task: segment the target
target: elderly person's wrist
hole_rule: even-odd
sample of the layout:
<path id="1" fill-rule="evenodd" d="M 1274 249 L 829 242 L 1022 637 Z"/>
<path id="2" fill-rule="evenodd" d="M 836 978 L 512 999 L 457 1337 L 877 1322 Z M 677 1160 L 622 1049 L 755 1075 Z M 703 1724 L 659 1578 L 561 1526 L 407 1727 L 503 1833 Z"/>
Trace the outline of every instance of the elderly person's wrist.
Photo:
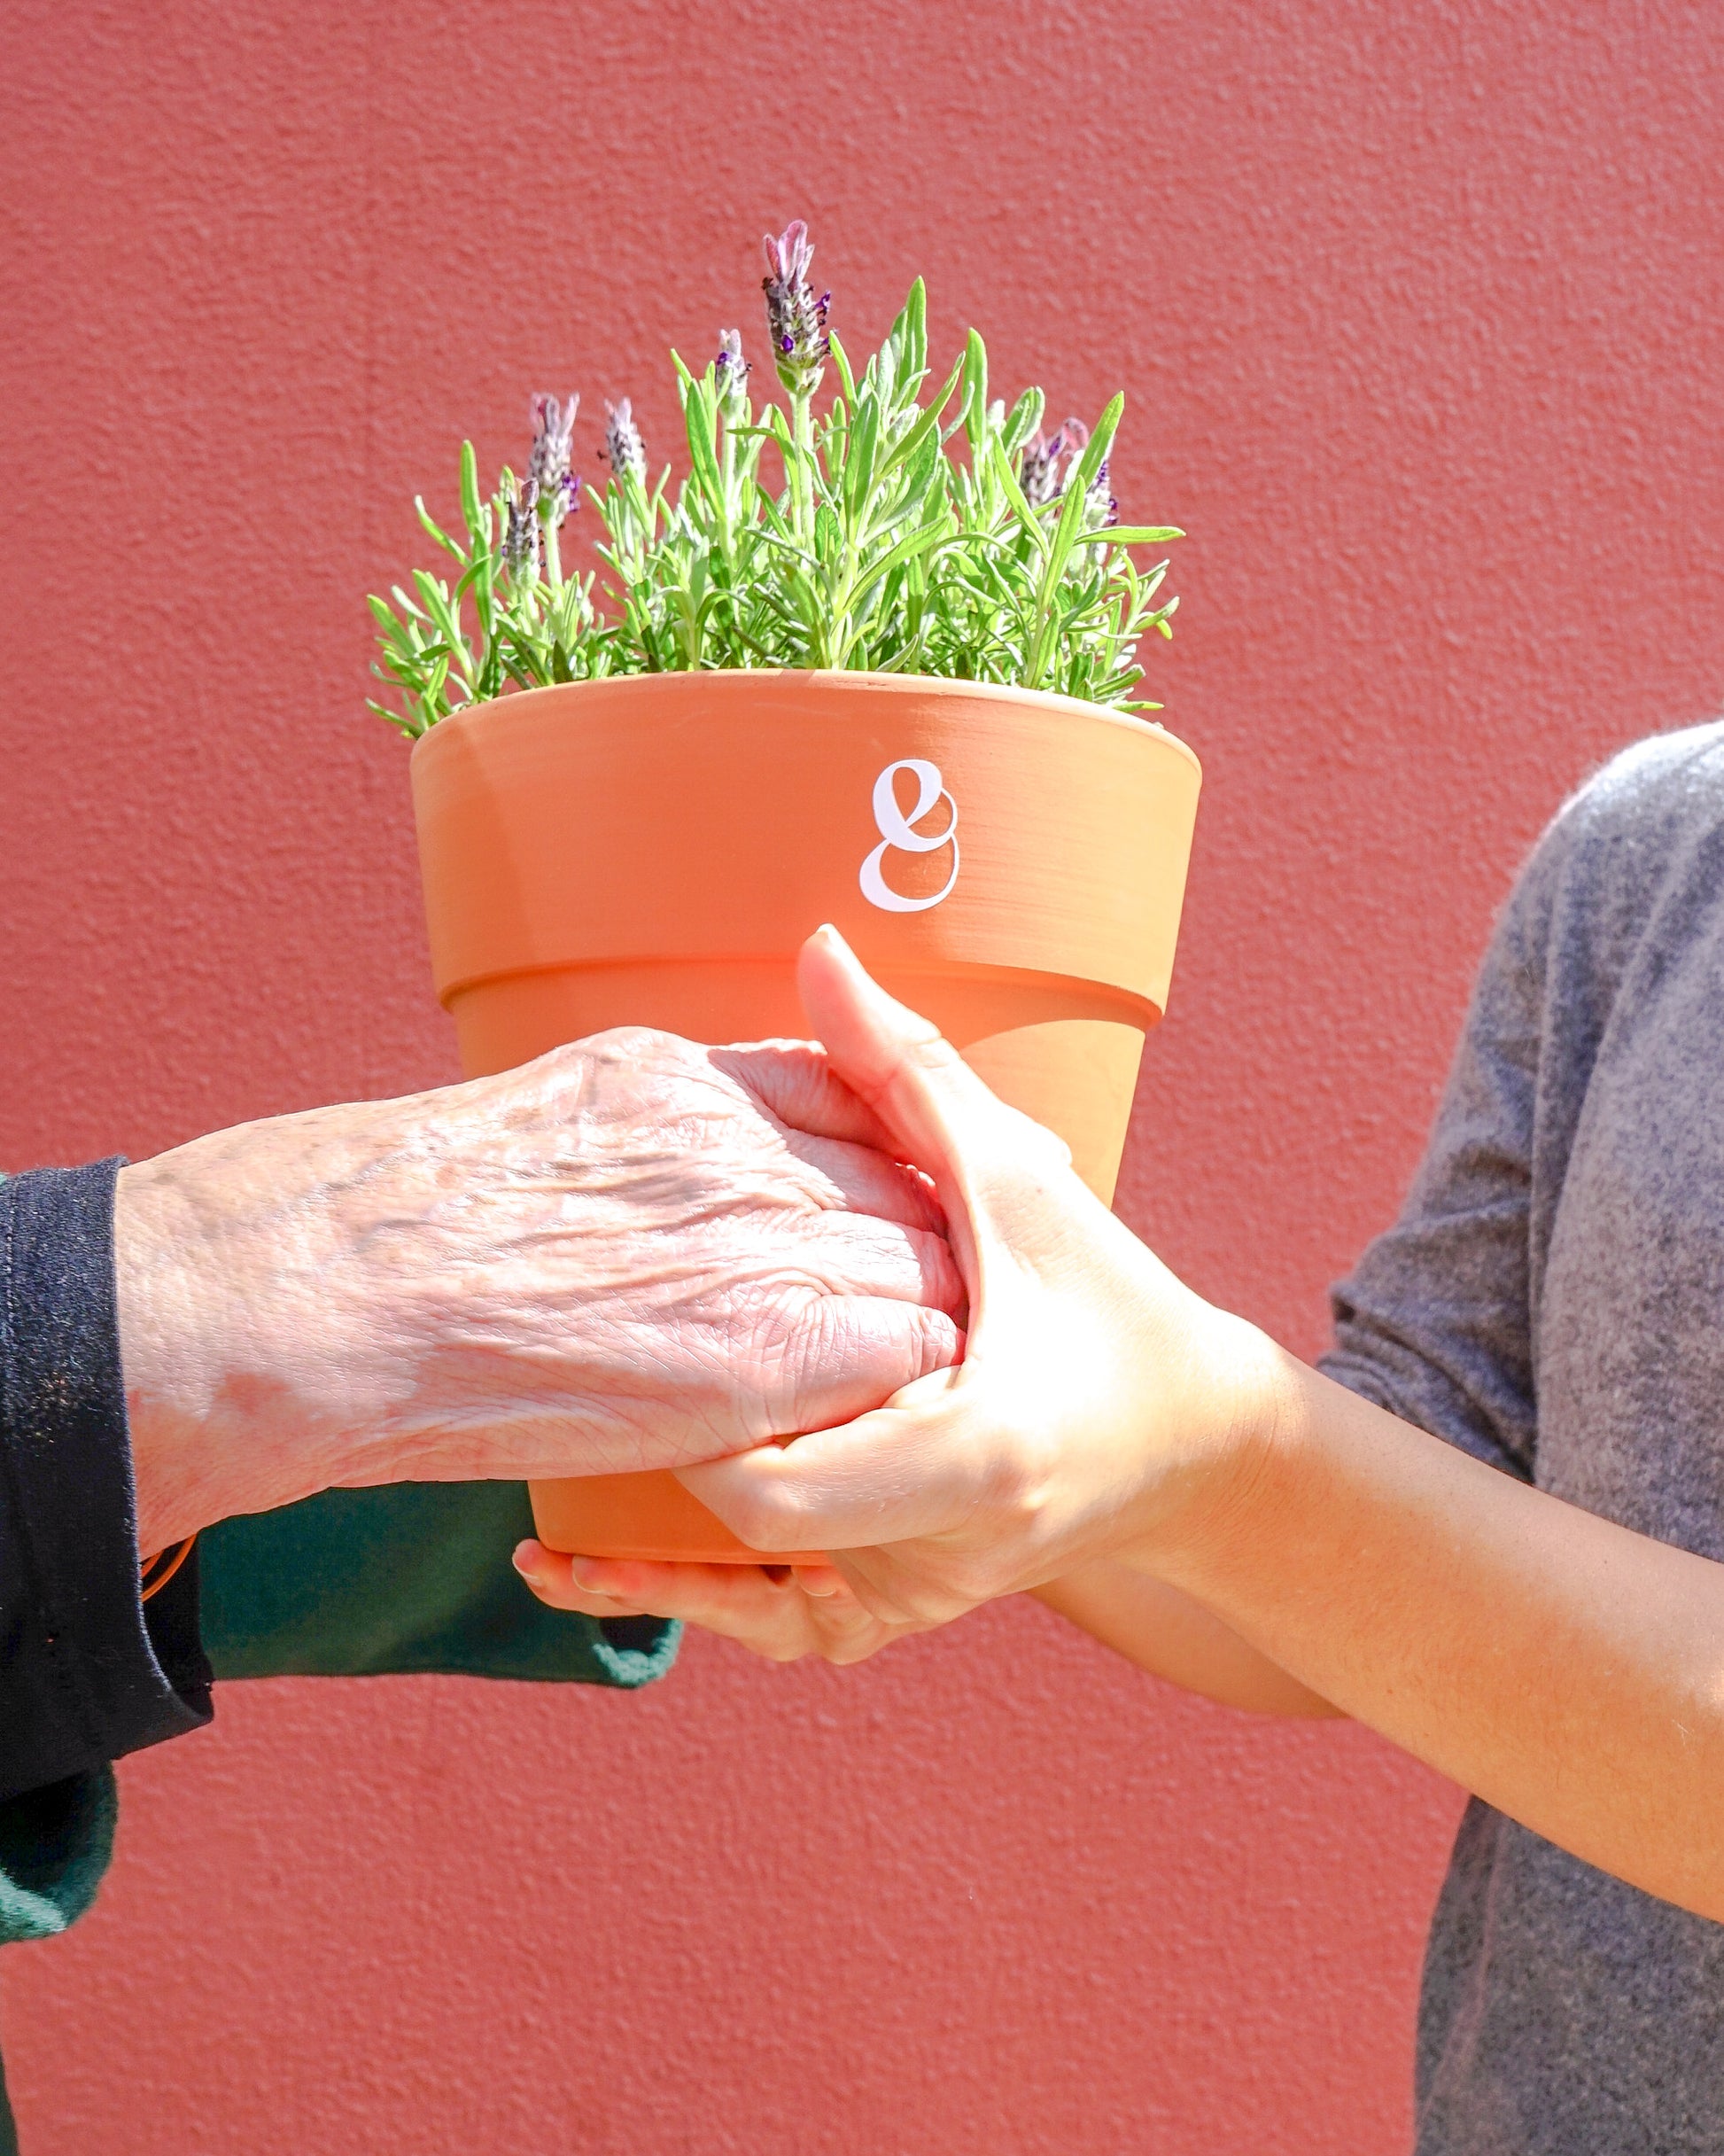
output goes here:
<path id="1" fill-rule="evenodd" d="M 258 1304 L 270 1290 L 268 1270 L 259 1278 L 257 1225 L 245 1220 L 251 1180 L 239 1148 L 229 1142 L 221 1148 L 237 1177 L 228 1182 L 190 1147 L 123 1169 L 115 1193 L 115 1262 L 120 1343 L 141 1553 L 147 1555 L 228 1514 L 269 1509 L 338 1481 L 353 1435 L 317 1427 L 317 1413 L 268 1347 Z"/>

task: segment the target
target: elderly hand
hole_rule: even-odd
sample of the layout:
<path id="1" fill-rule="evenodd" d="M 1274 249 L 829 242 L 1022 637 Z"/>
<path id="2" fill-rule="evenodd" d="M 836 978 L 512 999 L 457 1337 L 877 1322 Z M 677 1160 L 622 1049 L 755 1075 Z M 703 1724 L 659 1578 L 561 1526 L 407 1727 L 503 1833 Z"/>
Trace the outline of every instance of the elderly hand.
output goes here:
<path id="1" fill-rule="evenodd" d="M 159 1547 L 228 1513 L 265 1509 L 333 1484 L 611 1472 L 694 1463 L 857 1413 L 956 1358 L 966 1296 L 929 1186 L 892 1157 L 881 1124 L 805 1045 L 710 1049 L 664 1034 L 633 1029 L 594 1037 L 516 1070 L 408 1099 L 324 1109 L 222 1132 L 121 1171 L 115 1220 L 119 1304 L 143 1549 Z"/>
<path id="2" fill-rule="evenodd" d="M 930 1024 L 895 1003 L 870 980 L 834 930 L 823 930 L 802 953 L 804 1003 L 836 1070 L 880 1117 L 901 1153 L 928 1169 L 943 1197 L 975 1318 L 962 1366 L 919 1381 L 881 1409 L 795 1444 L 685 1470 L 685 1483 L 756 1549 L 827 1548 L 863 1606 L 884 1624 L 941 1623 L 987 1599 L 1053 1580 L 1076 1564 L 1154 1539 L 1185 1508 L 1219 1504 L 1269 1421 L 1281 1358 L 1262 1335 L 1187 1290 L 1078 1180 L 1059 1140 L 996 1098 Z"/>

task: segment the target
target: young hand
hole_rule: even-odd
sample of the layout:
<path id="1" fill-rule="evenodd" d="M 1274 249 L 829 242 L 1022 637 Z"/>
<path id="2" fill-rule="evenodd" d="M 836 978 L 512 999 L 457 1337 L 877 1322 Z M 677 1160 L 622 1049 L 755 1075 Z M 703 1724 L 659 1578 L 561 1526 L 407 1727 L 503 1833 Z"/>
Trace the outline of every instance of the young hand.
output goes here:
<path id="1" fill-rule="evenodd" d="M 1231 1478 L 1248 1469 L 1255 1434 L 1269 1414 L 1281 1358 L 1258 1333 L 1189 1291 L 1080 1182 L 1058 1140 L 998 1100 L 931 1025 L 892 1001 L 870 979 L 835 931 L 826 930 L 804 946 L 800 974 L 804 1006 L 835 1068 L 880 1118 L 900 1151 L 930 1173 L 944 1202 L 974 1319 L 963 1364 L 918 1382 L 878 1411 L 796 1442 L 683 1471 L 685 1483 L 757 1549 L 827 1547 L 863 1604 L 883 1623 L 943 1622 L 989 1598 L 1050 1581 L 1079 1562 L 1152 1540 L 1188 1508 L 1223 1503 Z"/>
<path id="2" fill-rule="evenodd" d="M 876 1616 L 862 1604 L 841 1573 L 831 1566 L 772 1567 L 687 1563 L 657 1563 L 563 1556 L 529 1538 L 516 1547 L 513 1562 L 535 1595 L 548 1607 L 601 1618 L 646 1615 L 684 1621 L 735 1641 L 770 1661 L 786 1662 L 813 1655 L 837 1665 L 858 1662 L 900 1638 L 930 1628 L 917 1621 L 897 1622 Z"/>

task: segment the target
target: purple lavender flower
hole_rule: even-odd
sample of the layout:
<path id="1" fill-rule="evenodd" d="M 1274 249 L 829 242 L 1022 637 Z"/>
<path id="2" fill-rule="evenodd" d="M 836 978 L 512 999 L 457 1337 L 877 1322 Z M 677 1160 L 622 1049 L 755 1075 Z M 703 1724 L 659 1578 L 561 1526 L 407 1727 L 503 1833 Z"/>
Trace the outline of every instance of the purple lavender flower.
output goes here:
<path id="1" fill-rule="evenodd" d="M 571 469 L 572 432 L 579 399 L 572 394 L 560 404 L 556 397 L 542 393 L 532 397 L 530 407 L 535 432 L 527 472 L 528 507 L 553 504 L 551 512 L 559 526 L 578 502 L 579 481 Z"/>
<path id="2" fill-rule="evenodd" d="M 734 424 L 745 424 L 748 416 L 746 386 L 752 370 L 742 353 L 740 330 L 727 329 L 721 332 L 720 346 L 715 361 L 715 377 L 719 409 L 727 423 Z"/>
<path id="3" fill-rule="evenodd" d="M 818 387 L 829 351 L 826 331 L 831 294 L 814 295 L 807 276 L 813 250 L 804 221 L 795 220 L 777 240 L 768 234 L 763 240 L 768 274 L 763 281 L 769 332 L 777 371 L 786 391 L 799 401 L 812 397 Z"/>
<path id="4" fill-rule="evenodd" d="M 1108 459 L 1103 459 L 1085 495 L 1084 522 L 1088 529 L 1099 529 L 1111 527 L 1119 522 L 1117 500 L 1110 491 Z"/>
<path id="5" fill-rule="evenodd" d="M 1025 498 L 1032 508 L 1040 507 L 1054 498 L 1058 491 L 1056 462 L 1046 438 L 1039 428 L 1024 445 L 1021 456 L 1020 479 Z"/>
<path id="6" fill-rule="evenodd" d="M 537 572 L 540 561 L 540 543 L 534 482 L 530 478 L 516 483 L 508 496 L 502 548 L 505 566 L 511 580 L 517 584 L 524 583 Z"/>
<path id="7" fill-rule="evenodd" d="M 644 441 L 632 415 L 632 401 L 625 397 L 614 404 L 607 401 L 606 452 L 614 473 L 620 481 L 625 472 L 632 472 L 643 486 L 648 468 Z"/>
<path id="8" fill-rule="evenodd" d="M 1022 449 L 1021 467 L 1021 484 L 1029 505 L 1039 508 L 1062 495 L 1072 468 L 1088 443 L 1088 429 L 1080 419 L 1069 418 L 1051 436 L 1044 436 L 1039 429 Z M 1099 477 L 1105 481 L 1106 467 Z"/>

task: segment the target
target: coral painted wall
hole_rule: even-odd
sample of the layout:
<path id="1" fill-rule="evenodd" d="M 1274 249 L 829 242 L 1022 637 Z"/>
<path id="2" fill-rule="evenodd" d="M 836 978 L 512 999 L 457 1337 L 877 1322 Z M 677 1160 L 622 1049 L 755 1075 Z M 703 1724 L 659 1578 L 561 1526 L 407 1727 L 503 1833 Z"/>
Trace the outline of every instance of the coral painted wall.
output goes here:
<path id="1" fill-rule="evenodd" d="M 804 213 L 851 349 L 878 336 L 914 269 L 928 275 L 938 352 L 980 323 L 1001 383 L 1044 379 L 1055 416 L 1130 393 L 1115 480 L 1126 515 L 1182 523 L 1180 632 L 1156 679 L 1209 774 L 1173 1015 L 1151 1047 L 1121 1200 L 1129 1218 L 1197 1283 L 1315 1351 L 1325 1284 L 1395 1204 L 1432 1106 L 1472 968 L 1512 867 L 1564 791 L 1617 743 L 1712 713 L 1724 684 L 1717 135 L 1724 50 L 1700 5 L 1187 0 L 937 10 L 899 0 L 610 4 L 12 0 L 2 17 L 5 687 L 0 701 L 0 1164 L 147 1153 L 217 1123 L 453 1077 L 452 1036 L 429 997 L 401 745 L 359 709 L 369 645 L 361 595 L 413 557 L 412 491 L 447 502 L 462 429 L 488 466 L 521 451 L 530 390 L 634 394 L 651 444 L 673 440 L 662 348 L 755 322 L 758 233 Z M 92 1919 L 0 1967 L 0 2023 L 30 2156 L 94 2150 L 722 2152 L 1370 2152 L 1405 2145 L 1417 1964 L 1458 1794 L 1358 1730 L 1262 1727 L 1159 1687 L 1028 1606 L 1004 1607 L 852 1672 L 772 1669 L 697 1639 L 668 1684 L 639 1699 L 429 1680 L 229 1687 L 214 1731 L 128 1763 L 120 1860 Z"/>

